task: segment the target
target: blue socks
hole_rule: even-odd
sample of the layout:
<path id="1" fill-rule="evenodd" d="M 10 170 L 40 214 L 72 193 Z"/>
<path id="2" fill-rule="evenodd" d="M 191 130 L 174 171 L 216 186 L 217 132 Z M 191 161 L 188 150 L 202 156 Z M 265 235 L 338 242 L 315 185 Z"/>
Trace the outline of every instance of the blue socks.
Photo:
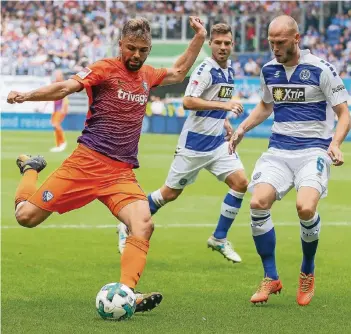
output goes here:
<path id="1" fill-rule="evenodd" d="M 302 247 L 303 254 L 303 258 L 301 268 L 301 272 L 305 273 L 306 275 L 310 274 L 314 274 L 314 260 L 317 249 L 321 225 L 320 218 L 317 212 L 311 220 L 305 221 L 300 219 L 300 231 Z"/>
<path id="2" fill-rule="evenodd" d="M 273 224 L 269 210 L 265 210 L 251 209 L 251 226 L 253 238 L 256 246 L 257 253 L 260 255 L 264 269 L 264 277 L 268 277 L 276 280 L 279 278 L 276 267 L 275 258 L 275 251 L 276 239 L 275 232 Z"/>
<path id="3" fill-rule="evenodd" d="M 225 198 L 222 204 L 221 208 L 221 212 L 217 226 L 215 231 L 213 235 L 216 239 L 226 239 L 228 231 L 232 224 L 241 206 L 244 195 L 244 193 L 237 192 L 231 189 L 230 189 Z"/>
<path id="4" fill-rule="evenodd" d="M 166 204 L 166 203 L 162 196 L 160 189 L 158 189 L 147 196 L 151 213 L 153 215 L 163 206 Z"/>

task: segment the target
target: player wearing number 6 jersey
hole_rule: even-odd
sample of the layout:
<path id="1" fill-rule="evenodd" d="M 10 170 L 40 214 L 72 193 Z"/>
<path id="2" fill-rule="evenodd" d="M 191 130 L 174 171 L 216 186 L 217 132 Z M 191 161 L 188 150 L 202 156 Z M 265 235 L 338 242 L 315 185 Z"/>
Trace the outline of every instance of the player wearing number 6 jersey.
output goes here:
<path id="1" fill-rule="evenodd" d="M 263 66 L 261 74 L 262 100 L 243 123 L 237 129 L 230 141 L 230 148 L 234 150 L 246 132 L 258 125 L 274 113 L 274 122 L 268 150 L 257 161 L 249 188 L 253 193 L 250 205 L 251 209 L 251 226 L 254 241 L 264 267 L 264 278 L 255 294 L 251 298 L 252 303 L 267 302 L 269 294 L 280 292 L 282 285 L 277 272 L 275 260 L 275 233 L 270 213 L 271 208 L 275 200 L 279 200 L 294 187 L 297 191 L 296 207 L 300 222 L 300 229 L 303 257 L 300 273 L 297 302 L 300 306 L 309 304 L 314 294 L 314 258 L 316 253 L 321 226 L 321 219 L 316 210 L 319 199 L 327 195 L 327 187 L 331 165 L 340 166 L 343 162 L 343 156 L 340 147 L 350 128 L 350 117 L 347 104 L 348 95 L 343 84 L 334 67 L 325 61 L 313 55 L 307 50 L 299 50 L 300 37 L 297 24 L 293 18 L 284 15 L 274 19 L 269 26 L 268 37 L 275 59 Z M 338 115 L 338 123 L 333 135 L 334 113 Z"/>

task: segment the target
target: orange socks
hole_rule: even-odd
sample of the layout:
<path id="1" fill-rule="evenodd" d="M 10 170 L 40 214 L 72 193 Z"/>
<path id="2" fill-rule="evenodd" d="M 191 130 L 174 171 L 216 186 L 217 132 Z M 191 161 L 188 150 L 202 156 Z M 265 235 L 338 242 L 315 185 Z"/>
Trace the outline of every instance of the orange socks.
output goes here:
<path id="1" fill-rule="evenodd" d="M 55 136 L 56 146 L 59 146 L 65 142 L 64 133 L 63 129 L 60 127 L 56 127 L 55 130 Z"/>
<path id="2" fill-rule="evenodd" d="M 126 241 L 126 246 L 123 252 L 121 259 L 121 274 L 120 283 L 124 284 L 133 289 L 135 288 L 140 278 L 145 266 L 146 262 L 146 258 L 149 247 L 149 241 L 145 239 L 139 237 L 129 236 Z"/>
<path id="3" fill-rule="evenodd" d="M 25 201 L 36 191 L 36 184 L 38 177 L 38 172 L 32 169 L 28 169 L 24 174 L 20 182 L 16 191 L 15 198 L 15 208 L 20 202 Z"/>

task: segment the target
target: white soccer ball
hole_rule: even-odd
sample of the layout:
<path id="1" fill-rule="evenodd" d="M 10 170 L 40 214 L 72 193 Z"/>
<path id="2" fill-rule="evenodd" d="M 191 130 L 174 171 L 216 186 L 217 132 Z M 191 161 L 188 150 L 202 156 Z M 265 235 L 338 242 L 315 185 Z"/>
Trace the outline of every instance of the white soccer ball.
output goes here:
<path id="1" fill-rule="evenodd" d="M 102 287 L 98 293 L 96 299 L 96 307 L 97 311 L 102 318 L 108 320 L 125 320 L 130 318 L 134 314 L 136 307 L 136 297 L 134 293 L 130 288 L 123 284 L 119 283 L 109 283 Z"/>

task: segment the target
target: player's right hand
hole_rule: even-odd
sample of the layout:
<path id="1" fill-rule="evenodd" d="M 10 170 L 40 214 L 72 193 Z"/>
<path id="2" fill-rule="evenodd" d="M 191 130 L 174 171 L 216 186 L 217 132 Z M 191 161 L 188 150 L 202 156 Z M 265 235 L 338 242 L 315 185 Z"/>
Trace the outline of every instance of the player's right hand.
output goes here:
<path id="1" fill-rule="evenodd" d="M 232 100 L 229 101 L 225 102 L 224 101 L 224 106 L 225 106 L 224 110 L 231 111 L 236 115 L 238 116 L 242 114 L 244 110 L 242 104 L 236 101 Z"/>
<path id="2" fill-rule="evenodd" d="M 191 27 L 195 32 L 198 35 L 205 37 L 207 36 L 207 31 L 205 27 L 204 28 L 204 23 L 199 17 L 195 16 L 189 16 L 189 23 Z"/>
<path id="3" fill-rule="evenodd" d="M 328 154 L 332 160 L 334 166 L 340 166 L 344 163 L 344 159 L 343 154 L 338 145 L 337 145 L 332 142 L 331 143 L 327 151 Z"/>
<path id="4" fill-rule="evenodd" d="M 243 138 L 244 137 L 245 131 L 240 127 L 238 127 L 232 136 L 229 141 L 229 154 L 233 154 L 236 150 L 236 148 Z"/>
<path id="5" fill-rule="evenodd" d="M 26 93 L 22 93 L 14 91 L 10 91 L 10 92 L 7 97 L 7 103 L 11 104 L 18 103 L 22 103 L 26 101 L 27 99 L 27 95 Z"/>

